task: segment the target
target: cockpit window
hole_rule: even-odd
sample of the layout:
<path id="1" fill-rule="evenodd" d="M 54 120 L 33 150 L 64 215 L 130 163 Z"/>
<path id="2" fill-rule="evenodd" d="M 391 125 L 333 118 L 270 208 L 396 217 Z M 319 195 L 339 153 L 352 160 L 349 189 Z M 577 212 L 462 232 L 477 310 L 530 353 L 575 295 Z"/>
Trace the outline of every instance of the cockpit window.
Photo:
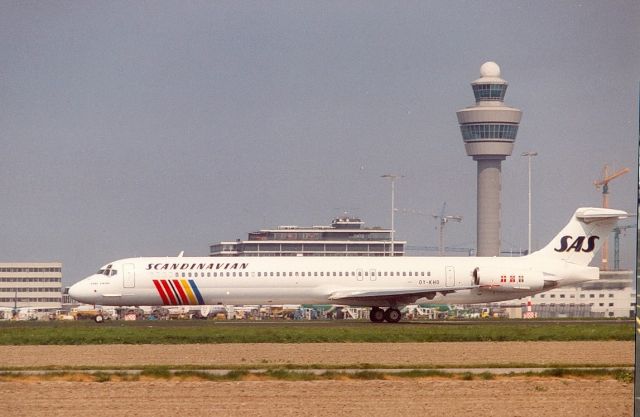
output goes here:
<path id="1" fill-rule="evenodd" d="M 108 268 L 106 269 L 100 269 L 96 274 L 108 276 L 113 276 L 117 274 L 117 270 L 113 270 L 113 269 Z"/>

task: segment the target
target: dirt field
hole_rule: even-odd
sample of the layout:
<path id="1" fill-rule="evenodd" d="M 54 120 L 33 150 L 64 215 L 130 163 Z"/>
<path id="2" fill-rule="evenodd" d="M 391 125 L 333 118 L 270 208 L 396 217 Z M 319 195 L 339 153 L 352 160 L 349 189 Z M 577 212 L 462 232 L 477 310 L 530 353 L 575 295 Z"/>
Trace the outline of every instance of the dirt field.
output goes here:
<path id="1" fill-rule="evenodd" d="M 539 365 L 562 364 L 632 365 L 634 361 L 634 342 L 480 342 L 446 343 L 336 343 L 302 344 L 221 344 L 185 345 L 124 345 L 0 346 L 0 367 L 89 366 L 197 365 L 205 366 L 234 365 L 296 364 L 343 365 L 365 363 L 385 365 L 425 365 L 429 366 L 458 365 L 467 366 L 497 364 L 535 364 Z"/>
<path id="2" fill-rule="evenodd" d="M 371 381 L 324 381 L 302 382 L 267 381 L 219 382 L 187 382 L 172 381 L 84 383 L 74 382 L 0 383 L 3 416 L 27 417 L 76 416 L 98 415 L 104 416 L 230 415 L 271 416 L 327 416 L 416 415 L 459 416 L 583 416 L 632 416 L 632 385 L 610 380 L 601 381 L 562 379 L 508 378 L 487 381 L 458 381 L 430 378 L 416 380 L 410 379 Z"/>
<path id="3" fill-rule="evenodd" d="M 212 382 L 150 379 L 131 382 L 86 382 L 48 381 L 37 378 L 22 381 L 0 382 L 0 397 L 2 401 L 2 416 L 156 416 L 188 413 L 261 416 L 342 415 L 363 416 L 419 413 L 442 416 L 474 415 L 479 416 L 631 416 L 633 385 L 609 379 L 499 377 L 493 380 L 478 379 L 467 381 L 439 378 L 371 380 L 307 381 L 303 382 L 269 381 Z M 185 365 L 216 365 L 331 364 L 371 363 L 385 365 L 468 365 L 525 363 L 547 365 L 553 363 L 572 364 L 633 364 L 634 342 L 502 342 L 498 343 L 297 344 L 166 345 L 56 346 L 0 346 L 0 367 L 86 366 Z"/>

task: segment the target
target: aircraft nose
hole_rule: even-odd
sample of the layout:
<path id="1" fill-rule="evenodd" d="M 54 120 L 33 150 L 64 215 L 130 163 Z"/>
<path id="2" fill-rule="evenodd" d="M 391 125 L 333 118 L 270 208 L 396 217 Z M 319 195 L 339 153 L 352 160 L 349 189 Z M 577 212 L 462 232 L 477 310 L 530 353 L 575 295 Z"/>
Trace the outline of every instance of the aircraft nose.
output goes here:
<path id="1" fill-rule="evenodd" d="M 76 300 L 78 300 L 78 296 L 80 296 L 81 295 L 80 286 L 81 283 L 79 282 L 75 284 L 74 284 L 69 288 L 68 293 L 70 297 Z"/>
<path id="2" fill-rule="evenodd" d="M 70 287 L 68 292 L 70 297 L 78 301 L 87 303 L 91 301 L 90 299 L 92 294 L 91 293 L 88 284 L 85 280 L 81 280 L 83 281 L 78 282 Z"/>

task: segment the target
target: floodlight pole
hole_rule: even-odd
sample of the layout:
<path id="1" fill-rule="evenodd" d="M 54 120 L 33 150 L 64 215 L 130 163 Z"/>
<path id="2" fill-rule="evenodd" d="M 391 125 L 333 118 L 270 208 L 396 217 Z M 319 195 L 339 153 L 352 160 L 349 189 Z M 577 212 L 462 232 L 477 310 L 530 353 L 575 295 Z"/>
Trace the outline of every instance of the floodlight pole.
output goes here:
<path id="1" fill-rule="evenodd" d="M 531 166 L 532 157 L 539 155 L 537 152 L 529 151 L 521 154 L 521 156 L 525 156 L 528 157 L 528 254 L 530 254 L 532 250 L 532 204 L 531 181 Z"/>
<path id="2" fill-rule="evenodd" d="M 385 174 L 380 177 L 389 179 L 391 182 L 391 247 L 390 256 L 394 256 L 394 237 L 395 229 L 394 225 L 395 203 L 395 182 L 398 178 L 402 178 L 402 175 L 390 174 Z"/>

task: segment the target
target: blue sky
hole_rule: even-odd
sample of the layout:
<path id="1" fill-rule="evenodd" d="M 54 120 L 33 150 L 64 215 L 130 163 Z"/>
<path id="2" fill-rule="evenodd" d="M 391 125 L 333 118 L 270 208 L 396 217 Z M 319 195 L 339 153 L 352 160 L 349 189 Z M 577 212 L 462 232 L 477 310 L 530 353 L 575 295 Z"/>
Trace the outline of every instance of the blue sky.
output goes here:
<path id="1" fill-rule="evenodd" d="M 615 170 L 629 166 L 633 171 L 611 183 L 611 207 L 635 211 L 637 192 L 640 7 L 635 1 L 596 2 L 430 1 L 248 2 L 31 2 L 5 2 L 0 17 L 0 135 L 4 161 L 0 166 L 0 191 L 4 197 L 0 219 L 0 261 L 62 261 L 65 283 L 71 284 L 111 260 L 132 256 L 173 255 L 184 249 L 187 255 L 207 255 L 209 243 L 245 237 L 248 231 L 285 224 L 325 224 L 344 212 L 361 217 L 368 225 L 389 227 L 389 183 L 379 176 L 391 172 L 406 176 L 397 183 L 396 207 L 435 214 L 446 201 L 449 214 L 463 216 L 463 222 L 450 225 L 446 233 L 447 246 L 475 247 L 475 162 L 465 154 L 455 112 L 474 103 L 470 82 L 479 77 L 480 64 L 490 60 L 498 62 L 509 85 L 505 102 L 524 111 L 513 155 L 503 162 L 502 249 L 527 248 L 527 164 L 521 153 L 532 149 L 540 154 L 533 161 L 533 245 L 540 248 L 558 232 L 578 206 L 599 206 L 602 194 L 593 185 L 607 163 Z M 397 237 L 415 245 L 437 245 L 438 235 L 432 216 L 396 215 Z M 622 266 L 634 267 L 635 230 L 621 240 Z"/>

